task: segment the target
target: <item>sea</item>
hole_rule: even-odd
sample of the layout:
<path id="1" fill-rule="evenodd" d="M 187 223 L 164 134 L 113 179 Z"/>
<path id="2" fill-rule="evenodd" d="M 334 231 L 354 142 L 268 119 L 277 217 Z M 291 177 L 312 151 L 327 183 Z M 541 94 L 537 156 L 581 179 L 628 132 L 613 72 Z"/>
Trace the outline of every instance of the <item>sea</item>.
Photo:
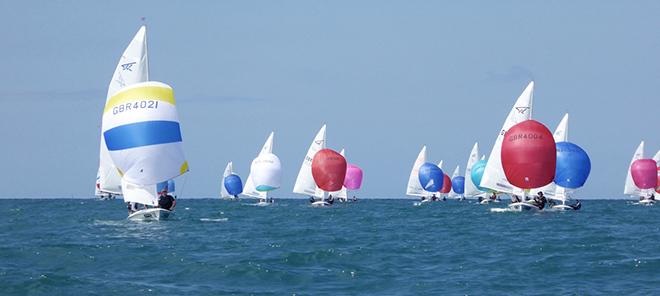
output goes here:
<path id="1" fill-rule="evenodd" d="M 0 204 L 0 295 L 660 295 L 660 206 L 641 206 L 625 200 L 582 200 L 582 210 L 572 212 L 490 212 L 491 208 L 506 207 L 505 203 L 482 206 L 473 201 L 447 201 L 414 206 L 412 199 L 362 199 L 355 203 L 337 204 L 330 208 L 311 208 L 306 200 L 282 199 L 267 207 L 253 207 L 254 200 L 179 199 L 174 220 L 154 222 L 128 222 L 126 206 L 121 200 L 103 201 L 92 199 L 1 199 Z"/>

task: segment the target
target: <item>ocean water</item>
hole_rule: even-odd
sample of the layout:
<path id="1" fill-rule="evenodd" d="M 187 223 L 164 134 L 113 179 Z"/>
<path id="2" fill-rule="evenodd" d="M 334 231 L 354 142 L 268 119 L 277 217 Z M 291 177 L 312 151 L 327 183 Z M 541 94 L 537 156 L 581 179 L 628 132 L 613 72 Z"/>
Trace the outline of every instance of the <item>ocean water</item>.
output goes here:
<path id="1" fill-rule="evenodd" d="M 332 208 L 310 208 L 305 200 L 279 200 L 271 207 L 251 207 L 252 199 L 235 202 L 207 199 L 180 199 L 174 220 L 146 223 L 127 221 L 123 201 L 67 200 L 0 200 L 0 295 L 244 295 L 595 295 L 660 295 L 660 207 L 638 206 L 626 201 L 586 200 L 579 212 L 491 213 L 488 209 L 505 205 L 484 206 L 469 202 L 448 201 L 414 207 L 411 200 L 362 200 L 353 204 L 340 204 Z"/>

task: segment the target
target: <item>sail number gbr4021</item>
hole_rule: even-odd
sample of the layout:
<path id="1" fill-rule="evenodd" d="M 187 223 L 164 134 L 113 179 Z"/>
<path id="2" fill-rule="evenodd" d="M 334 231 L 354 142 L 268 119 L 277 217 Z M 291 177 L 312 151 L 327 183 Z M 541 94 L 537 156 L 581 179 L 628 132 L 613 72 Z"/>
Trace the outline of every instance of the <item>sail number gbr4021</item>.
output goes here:
<path id="1" fill-rule="evenodd" d="M 158 107 L 158 101 L 156 100 L 144 100 L 142 101 L 132 102 L 123 104 L 113 107 L 112 111 L 114 116 L 115 115 L 126 111 L 129 111 L 135 109 L 157 109 Z"/>

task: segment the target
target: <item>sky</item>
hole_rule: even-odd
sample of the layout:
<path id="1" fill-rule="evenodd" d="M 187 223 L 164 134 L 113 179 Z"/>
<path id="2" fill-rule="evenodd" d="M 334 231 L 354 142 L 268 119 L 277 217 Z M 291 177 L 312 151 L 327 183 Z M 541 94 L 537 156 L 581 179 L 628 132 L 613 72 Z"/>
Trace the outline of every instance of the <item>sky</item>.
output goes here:
<path id="1" fill-rule="evenodd" d="M 463 172 L 472 144 L 479 142 L 482 154 L 488 154 L 513 103 L 530 80 L 536 81 L 533 117 L 553 130 L 567 111 L 570 115 L 569 140 L 587 150 L 592 162 L 591 176 L 576 196 L 587 198 L 619 198 L 622 194 L 628 164 L 639 141 L 646 140 L 646 156 L 650 158 L 660 147 L 660 26 L 659 1 L 0 1 L 0 104 L 0 158 L 4 168 L 0 173 L 0 197 L 92 197 L 97 168 L 101 117 L 108 84 L 120 55 L 146 17 L 151 79 L 168 83 L 174 88 L 190 172 L 178 179 L 179 194 L 185 197 L 214 197 L 219 194 L 221 176 L 227 161 L 234 161 L 234 171 L 244 178 L 270 131 L 275 131 L 274 148 L 284 167 L 282 186 L 272 196 L 295 196 L 290 192 L 305 154 L 317 130 L 326 123 L 328 147 L 337 150 L 345 148 L 348 161 L 362 167 L 366 174 L 358 197 L 403 197 L 412 164 L 422 146 L 427 145 L 431 162 L 443 160 L 448 175 L 459 164 Z"/>

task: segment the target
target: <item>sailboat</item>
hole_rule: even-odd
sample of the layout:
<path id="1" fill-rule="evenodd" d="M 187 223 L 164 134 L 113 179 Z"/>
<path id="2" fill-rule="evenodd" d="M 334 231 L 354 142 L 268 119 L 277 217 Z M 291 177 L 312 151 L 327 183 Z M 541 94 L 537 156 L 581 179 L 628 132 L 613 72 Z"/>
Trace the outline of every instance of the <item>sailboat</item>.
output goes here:
<path id="1" fill-rule="evenodd" d="M 138 83 L 149 81 L 149 72 L 147 48 L 146 26 L 142 25 L 123 53 L 117 65 L 112 78 L 109 84 L 106 98 L 106 102 L 122 88 Z M 112 199 L 116 196 L 122 194 L 121 177 L 109 153 L 102 132 L 100 138 L 100 153 L 95 190 L 95 195 L 103 199 Z"/>
<path id="2" fill-rule="evenodd" d="M 651 205 L 655 204 L 656 200 L 660 196 L 656 190 L 652 189 L 643 189 L 637 186 L 636 182 L 635 182 L 632 169 L 636 162 L 644 161 L 644 141 L 641 141 L 636 150 L 634 154 L 628 167 L 628 171 L 625 185 L 624 190 L 624 194 L 634 196 L 639 198 L 639 204 L 646 205 Z M 656 168 L 660 157 L 660 150 L 652 160 L 656 162 Z M 651 194 L 653 194 L 653 198 L 650 198 Z M 657 184 L 657 177 L 656 182 Z"/>
<path id="3" fill-rule="evenodd" d="M 243 192 L 243 185 L 241 179 L 238 175 L 233 172 L 233 164 L 230 160 L 227 165 L 225 169 L 221 183 L 221 197 L 225 199 L 232 200 L 238 200 L 238 195 Z"/>
<path id="4" fill-rule="evenodd" d="M 542 191 L 548 199 L 556 201 L 560 203 L 552 206 L 552 209 L 561 210 L 574 210 L 574 208 L 566 204 L 569 197 L 569 193 L 582 186 L 586 180 L 590 170 L 591 165 L 588 157 L 582 148 L 572 143 L 568 142 L 568 121 L 569 117 L 566 113 L 552 135 L 557 146 L 558 161 L 557 170 L 554 182 L 547 185 L 542 188 L 536 189 L 533 192 Z M 560 185 L 566 183 L 565 187 Z"/>
<path id="5" fill-rule="evenodd" d="M 512 194 L 524 196 L 525 192 L 523 190 L 512 185 L 507 179 L 502 166 L 501 155 L 502 144 L 506 133 L 512 126 L 532 118 L 532 108 L 534 87 L 534 83 L 532 80 L 523 91 L 516 101 L 509 113 L 500 131 L 499 131 L 489 157 L 479 186 L 485 188 L 501 193 Z M 518 210 L 522 207 L 536 209 L 536 207 L 524 204 L 520 206 L 515 205 Z"/>
<path id="6" fill-rule="evenodd" d="M 326 193 L 318 187 L 312 175 L 312 161 L 317 152 L 326 148 L 326 125 L 323 125 L 316 135 L 309 148 L 303 161 L 294 185 L 293 192 L 299 194 L 320 199 L 320 200 L 312 202 L 312 206 L 322 207 L 332 205 L 325 200 Z"/>
<path id="7" fill-rule="evenodd" d="M 112 161 L 121 175 L 121 187 L 125 202 L 144 205 L 145 209 L 137 211 L 129 215 L 128 219 L 151 220 L 157 220 L 169 217 L 172 209 L 147 207 L 158 207 L 159 197 L 156 187 L 158 183 L 164 182 L 186 173 L 189 167 L 183 152 L 181 131 L 172 87 L 161 82 L 149 81 L 128 86 L 120 90 L 107 101 L 104 110 L 102 125 L 104 139 Z"/>
<path id="8" fill-rule="evenodd" d="M 414 162 L 409 176 L 409 180 L 407 184 L 406 195 L 410 196 L 421 197 L 422 199 L 421 203 L 430 202 L 430 199 L 426 198 L 430 195 L 422 186 L 419 180 L 419 169 L 426 161 L 427 157 L 427 151 L 426 146 L 423 146 Z"/>
<path id="9" fill-rule="evenodd" d="M 251 169 L 242 194 L 259 199 L 258 200 L 257 206 L 266 206 L 272 204 L 273 200 L 268 198 L 268 192 L 276 189 L 280 187 L 281 171 L 281 164 L 279 158 L 272 153 L 274 132 L 271 132 L 258 155 L 252 162 Z"/>

